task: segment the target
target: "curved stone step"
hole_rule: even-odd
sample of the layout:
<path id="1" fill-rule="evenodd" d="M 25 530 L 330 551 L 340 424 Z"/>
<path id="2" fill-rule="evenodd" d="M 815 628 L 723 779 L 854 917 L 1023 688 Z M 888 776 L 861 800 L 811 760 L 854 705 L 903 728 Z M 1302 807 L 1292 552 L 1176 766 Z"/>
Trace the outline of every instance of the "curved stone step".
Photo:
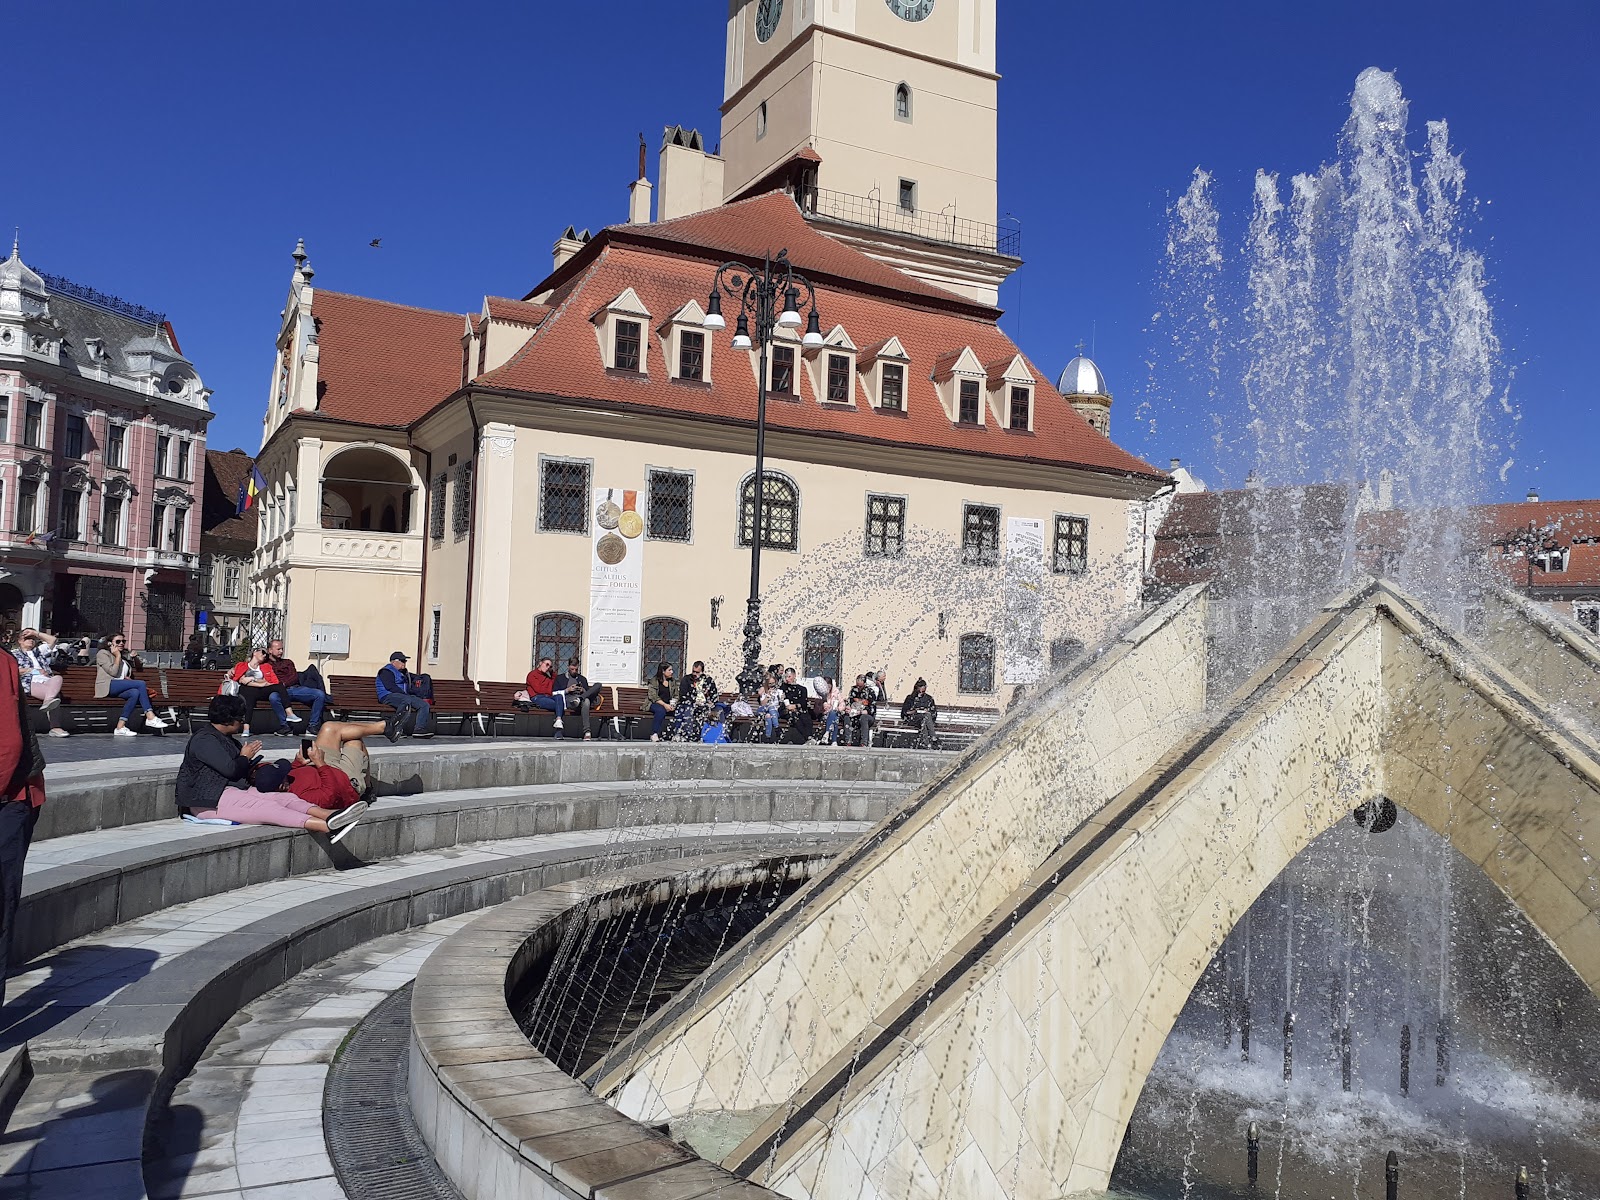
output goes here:
<path id="1" fill-rule="evenodd" d="M 822 747 L 677 745 L 644 743 L 544 743 L 486 741 L 461 743 L 408 742 L 371 746 L 372 777 L 386 787 L 410 786 L 425 794 L 480 788 L 601 782 L 651 784 L 673 781 L 768 780 L 873 781 L 914 786 L 939 775 L 952 756 L 944 752 Z M 107 758 L 96 762 L 57 764 L 46 768 L 48 796 L 35 835 L 35 842 L 94 830 L 170 820 L 176 811 L 174 785 L 181 754 L 157 757 Z"/>
<path id="2" fill-rule="evenodd" d="M 835 851 L 864 827 L 860 823 L 750 824 L 681 827 L 670 837 L 614 842 L 576 834 L 540 836 L 446 854 L 417 853 L 365 871 L 256 885 L 107 931 L 93 942 L 69 946 L 13 980 L 4 1041 L 26 1038 L 38 1075 L 28 1091 L 93 1102 L 69 1107 L 75 1118 L 56 1127 L 45 1121 L 24 1155 L 23 1139 L 13 1127 L 0 1165 L 13 1179 L 26 1176 L 31 1197 L 142 1196 L 141 1149 L 151 1104 L 194 1062 L 220 1027 L 243 1005 L 316 963 L 379 936 L 493 905 L 543 887 L 634 864 L 719 850 L 762 853 Z"/>
<path id="3" fill-rule="evenodd" d="M 373 861 L 460 845 L 552 833 L 736 821 L 877 821 L 910 793 L 909 784 L 799 779 L 750 781 L 730 780 L 615 784 L 590 782 L 471 789 L 381 800 L 339 845 L 298 830 L 253 826 L 226 828 L 169 820 L 59 837 L 30 851 L 12 960 L 22 962 L 100 929 L 145 917 L 162 909 L 250 885 L 323 871 L 361 869 Z"/>

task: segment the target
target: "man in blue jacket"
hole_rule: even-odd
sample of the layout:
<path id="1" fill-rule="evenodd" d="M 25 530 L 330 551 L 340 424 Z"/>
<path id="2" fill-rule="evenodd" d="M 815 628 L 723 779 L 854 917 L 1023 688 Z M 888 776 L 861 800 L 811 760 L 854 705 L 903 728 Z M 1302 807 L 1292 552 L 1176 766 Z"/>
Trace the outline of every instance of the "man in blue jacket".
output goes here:
<path id="1" fill-rule="evenodd" d="M 375 683 L 378 700 L 401 713 L 405 720 L 404 733 L 426 736 L 433 732 L 431 707 L 422 694 L 417 679 L 405 668 L 409 657 L 397 649 L 390 657 L 388 665 L 378 671 Z"/>

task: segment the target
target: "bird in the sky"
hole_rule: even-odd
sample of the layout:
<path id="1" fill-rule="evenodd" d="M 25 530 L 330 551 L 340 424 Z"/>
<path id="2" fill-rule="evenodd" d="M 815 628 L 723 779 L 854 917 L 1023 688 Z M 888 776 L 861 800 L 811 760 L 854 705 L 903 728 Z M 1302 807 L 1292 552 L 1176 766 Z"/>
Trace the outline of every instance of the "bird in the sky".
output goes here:
<path id="1" fill-rule="evenodd" d="M 369 242 L 369 246 L 373 248 L 381 248 L 381 238 L 374 238 Z"/>

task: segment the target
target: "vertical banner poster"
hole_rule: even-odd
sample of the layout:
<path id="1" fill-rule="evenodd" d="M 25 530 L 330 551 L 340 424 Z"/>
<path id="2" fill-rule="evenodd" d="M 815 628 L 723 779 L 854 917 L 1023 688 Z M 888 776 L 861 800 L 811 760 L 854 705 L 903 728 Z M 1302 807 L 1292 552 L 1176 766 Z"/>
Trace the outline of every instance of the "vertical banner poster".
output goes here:
<path id="1" fill-rule="evenodd" d="M 1011 685 L 1036 683 L 1044 677 L 1043 630 L 1043 590 L 1045 581 L 1044 540 L 1045 523 L 1041 518 L 1007 518 L 1003 590 L 1003 628 L 1004 682 Z"/>
<path id="2" fill-rule="evenodd" d="M 590 607 L 587 646 L 584 668 L 590 680 L 631 684 L 639 680 L 642 597 L 642 519 L 637 509 L 637 491 L 596 487 L 593 492 Z"/>

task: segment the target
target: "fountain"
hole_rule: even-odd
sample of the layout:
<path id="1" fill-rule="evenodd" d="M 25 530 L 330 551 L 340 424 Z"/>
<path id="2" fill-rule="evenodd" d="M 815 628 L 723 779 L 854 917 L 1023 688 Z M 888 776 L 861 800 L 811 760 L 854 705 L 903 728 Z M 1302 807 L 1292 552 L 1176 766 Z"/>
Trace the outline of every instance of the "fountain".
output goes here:
<path id="1" fill-rule="evenodd" d="M 1293 181 L 1286 204 L 1270 176 L 1258 177 L 1242 282 L 1233 288 L 1210 179 L 1202 173 L 1175 209 L 1168 305 L 1181 359 L 1220 408 L 1237 380 L 1246 439 L 1217 446 L 1254 474 L 1237 503 L 1239 552 L 1211 585 L 1181 588 L 1043 684 L 940 777 L 826 865 L 743 867 L 706 885 L 599 903 L 537 936 L 486 926 L 512 965 L 489 964 L 480 987 L 506 991 L 527 1036 L 517 1052 L 551 1097 L 532 1106 L 513 1094 L 478 1107 L 505 1112 L 588 1105 L 571 1119 L 640 1147 L 638 1177 L 670 1172 L 697 1192 L 762 1189 L 815 1200 L 1099 1196 L 1508 1195 L 1551 1195 L 1600 1195 L 1595 1045 L 1600 1033 L 1600 877 L 1585 840 L 1600 803 L 1600 649 L 1513 597 L 1486 591 L 1463 555 L 1459 520 L 1504 453 L 1494 409 L 1499 384 L 1482 260 L 1463 243 L 1464 177 L 1442 123 L 1430 124 L 1420 172 L 1412 172 L 1404 100 L 1392 76 L 1369 70 L 1358 79 L 1338 163 Z M 1374 565 L 1360 531 L 1372 519 L 1399 522 L 1403 551 Z M 439 1105 L 468 1083 L 435 1053 Z"/>

